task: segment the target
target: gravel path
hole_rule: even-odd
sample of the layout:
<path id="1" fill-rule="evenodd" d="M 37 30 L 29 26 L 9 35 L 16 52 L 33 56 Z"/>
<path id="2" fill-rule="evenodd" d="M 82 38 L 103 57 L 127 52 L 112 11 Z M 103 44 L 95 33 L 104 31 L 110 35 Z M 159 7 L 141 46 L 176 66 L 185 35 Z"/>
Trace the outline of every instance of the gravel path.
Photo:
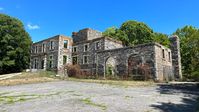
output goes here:
<path id="1" fill-rule="evenodd" d="M 79 82 L 67 81 L 60 81 L 56 82 L 52 82 L 35 84 L 31 84 L 12 86 L 0 86 L 0 112 L 194 112 L 196 108 L 196 98 L 199 93 L 197 86 L 193 84 L 173 85 L 163 85 L 147 87 L 125 87 L 109 85 L 98 84 L 92 83 Z"/>

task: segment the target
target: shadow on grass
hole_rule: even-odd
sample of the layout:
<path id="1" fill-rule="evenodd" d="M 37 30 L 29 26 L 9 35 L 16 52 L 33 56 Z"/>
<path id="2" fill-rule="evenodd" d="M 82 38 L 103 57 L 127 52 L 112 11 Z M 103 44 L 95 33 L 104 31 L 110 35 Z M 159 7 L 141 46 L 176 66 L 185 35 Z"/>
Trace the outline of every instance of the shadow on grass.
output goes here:
<path id="1" fill-rule="evenodd" d="M 158 102 L 158 104 L 154 104 L 150 106 L 162 112 L 199 112 L 199 98 L 198 100 L 199 94 L 199 86 L 196 84 L 164 84 L 166 85 L 162 84 L 164 85 L 159 85 L 159 88 L 158 86 L 157 91 L 161 94 L 173 95 L 184 94 L 184 96 L 181 101 L 181 103 L 177 103 L 177 104 L 170 102 L 167 103 L 163 102 Z"/>

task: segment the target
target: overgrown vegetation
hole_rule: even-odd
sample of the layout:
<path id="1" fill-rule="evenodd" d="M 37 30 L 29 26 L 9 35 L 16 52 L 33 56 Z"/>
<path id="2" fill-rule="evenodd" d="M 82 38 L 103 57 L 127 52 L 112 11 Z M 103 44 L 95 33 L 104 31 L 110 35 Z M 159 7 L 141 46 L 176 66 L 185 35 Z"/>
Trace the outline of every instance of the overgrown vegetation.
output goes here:
<path id="1" fill-rule="evenodd" d="M 67 73 L 69 77 L 82 78 L 96 78 L 96 76 L 91 74 L 91 72 L 89 71 L 85 71 L 81 70 L 80 66 L 78 65 L 66 65 L 65 68 L 67 71 Z"/>
<path id="2" fill-rule="evenodd" d="M 0 74 L 3 74 L 16 72 L 20 72 L 24 69 L 28 68 L 29 62 L 30 53 L 31 39 L 29 35 L 25 30 L 23 25 L 21 21 L 15 18 L 2 14 L 0 14 Z"/>
<path id="3" fill-rule="evenodd" d="M 65 66 L 66 70 L 67 70 L 67 74 L 69 77 L 81 79 L 97 79 L 102 80 L 100 79 L 113 80 L 131 80 L 148 81 L 152 80 L 151 74 L 151 70 L 150 70 L 148 65 L 146 64 L 142 65 L 139 65 L 138 67 L 139 77 L 135 77 L 128 75 L 114 75 L 114 68 L 110 66 L 107 66 L 106 73 L 106 77 L 102 76 L 99 76 L 95 74 L 91 74 L 91 72 L 87 71 L 85 71 L 81 70 L 80 66 L 78 65 L 69 65 Z"/>
<path id="4" fill-rule="evenodd" d="M 192 26 L 185 26 L 185 27 L 178 29 L 174 34 L 178 35 L 180 37 L 181 55 L 182 69 L 184 78 L 189 79 L 196 80 L 194 81 L 199 81 L 199 29 Z"/>

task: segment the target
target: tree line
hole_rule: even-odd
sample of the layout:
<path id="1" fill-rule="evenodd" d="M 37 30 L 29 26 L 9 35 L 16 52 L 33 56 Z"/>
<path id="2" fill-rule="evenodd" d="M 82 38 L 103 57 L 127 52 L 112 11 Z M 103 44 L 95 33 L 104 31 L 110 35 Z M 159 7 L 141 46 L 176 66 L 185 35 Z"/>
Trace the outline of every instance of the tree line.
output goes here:
<path id="1" fill-rule="evenodd" d="M 23 23 L 19 20 L 17 19 L 4 14 L 0 14 L 0 74 L 19 72 L 25 69 L 29 68 L 31 42 L 32 44 L 31 38 L 25 29 Z M 108 29 L 102 33 L 104 36 L 108 36 L 115 39 L 122 41 L 124 45 L 129 46 L 133 46 L 139 44 L 147 43 L 152 42 L 157 42 L 167 47 L 171 46 L 170 45 L 170 42 L 168 36 L 168 35 L 162 33 L 154 32 L 149 26 L 142 22 L 133 21 L 131 20 L 132 21 L 127 21 L 122 24 L 119 28 L 115 27 L 106 28 Z M 180 41 L 182 61 L 182 69 L 184 77 L 187 78 L 192 79 L 199 80 L 199 29 L 195 27 L 191 26 L 185 26 L 185 27 L 177 29 L 173 34 L 179 35 Z"/>

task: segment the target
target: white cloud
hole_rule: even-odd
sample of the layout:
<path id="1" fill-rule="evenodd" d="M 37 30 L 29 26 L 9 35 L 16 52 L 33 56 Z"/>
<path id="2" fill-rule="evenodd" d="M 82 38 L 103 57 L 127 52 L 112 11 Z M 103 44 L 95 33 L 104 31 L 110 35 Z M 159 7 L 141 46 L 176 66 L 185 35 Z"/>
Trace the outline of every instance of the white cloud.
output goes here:
<path id="1" fill-rule="evenodd" d="M 0 7 L 0 11 L 4 10 L 4 8 L 2 7 Z"/>
<path id="2" fill-rule="evenodd" d="M 39 29 L 41 28 L 37 25 L 33 25 L 30 23 L 28 23 L 27 26 L 29 30 L 34 30 Z"/>

